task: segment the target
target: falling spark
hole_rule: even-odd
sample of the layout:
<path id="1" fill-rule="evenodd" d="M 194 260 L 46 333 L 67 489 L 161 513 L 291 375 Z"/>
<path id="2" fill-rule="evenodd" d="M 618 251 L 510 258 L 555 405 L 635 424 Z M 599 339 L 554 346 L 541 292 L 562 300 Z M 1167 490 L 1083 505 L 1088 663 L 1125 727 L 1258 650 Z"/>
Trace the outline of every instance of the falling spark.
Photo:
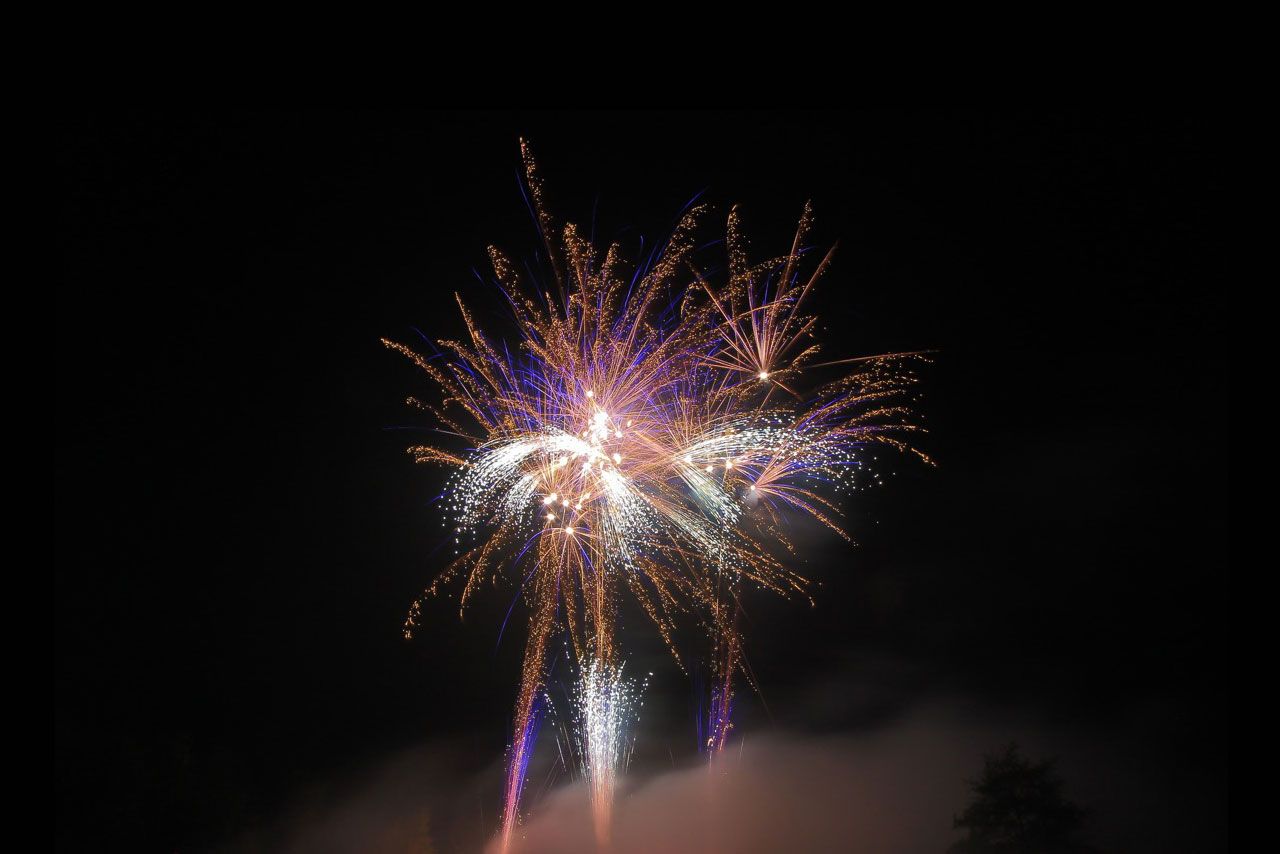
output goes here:
<path id="1" fill-rule="evenodd" d="M 813 217 L 807 204 L 788 255 L 754 264 L 748 262 L 736 207 L 727 218 L 727 280 L 715 285 L 700 272 L 693 234 L 706 211 L 701 205 L 687 211 L 664 248 L 636 268 L 627 268 L 618 244 L 599 251 L 571 223 L 558 228 L 546 210 L 537 166 L 522 141 L 527 188 L 551 271 L 549 288 L 527 280 L 499 249 L 489 248 L 493 276 L 517 324 L 514 342 L 490 338 L 458 298 L 467 340 L 443 340 L 427 355 L 384 339 L 423 370 L 442 393 L 437 404 L 413 402 L 433 415 L 445 435 L 462 439 L 463 449 L 423 444 L 408 449 L 418 462 L 443 464 L 454 469 L 444 504 L 455 545 L 455 558 L 410 610 L 404 632 L 411 637 L 421 618 L 422 600 L 459 582 L 459 614 L 479 590 L 509 568 L 528 607 L 529 624 L 509 754 L 501 837 L 505 849 L 517 824 L 525 772 L 533 746 L 550 639 L 563 630 L 584 670 L 584 753 L 601 837 L 606 839 L 617 761 L 617 722 L 625 712 L 615 626 L 621 596 L 631 594 L 680 662 L 673 638 L 676 621 L 686 616 L 710 628 L 718 659 L 713 750 L 722 749 L 728 733 L 734 672 L 742 667 L 735 604 L 744 587 L 808 598 L 809 581 L 776 556 L 792 550 L 779 525 L 786 513 L 805 513 L 845 537 L 834 493 L 877 481 L 869 466 L 875 447 L 915 453 L 912 396 L 920 354 L 898 354 L 819 364 L 816 317 L 802 311 L 817 281 L 829 268 L 831 251 L 806 275 L 804 242 Z M 835 379 L 820 376 L 833 365 L 847 366 Z"/>
<path id="2" fill-rule="evenodd" d="M 609 845 L 612 807 L 618 778 L 628 763 L 633 742 L 629 729 L 638 717 L 647 680 L 641 684 L 623 678 L 623 665 L 610 666 L 591 659 L 583 670 L 573 698 L 573 712 L 580 769 L 587 786 L 592 807 L 597 842 L 603 848 Z"/>

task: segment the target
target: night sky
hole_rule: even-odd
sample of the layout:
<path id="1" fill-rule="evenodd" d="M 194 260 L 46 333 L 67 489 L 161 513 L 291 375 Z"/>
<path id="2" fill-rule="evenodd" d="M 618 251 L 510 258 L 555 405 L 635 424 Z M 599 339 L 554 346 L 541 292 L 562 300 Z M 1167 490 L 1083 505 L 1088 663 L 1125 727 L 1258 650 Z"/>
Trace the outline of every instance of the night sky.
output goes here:
<path id="1" fill-rule="evenodd" d="M 713 237 L 736 202 L 757 257 L 785 253 L 805 199 L 815 206 L 814 243 L 841 247 L 815 298 L 829 354 L 934 349 L 922 406 L 936 470 L 905 459 L 884 461 L 887 486 L 845 499 L 856 549 L 829 535 L 801 536 L 805 573 L 821 581 L 816 607 L 759 594 L 748 600 L 748 653 L 763 695 L 741 694 L 741 734 L 908 744 L 922 722 L 976 757 L 1015 737 L 1034 755 L 1056 755 L 1071 796 L 1091 809 L 1091 834 L 1102 851 L 1227 850 L 1228 700 L 1224 663 L 1231 548 L 1227 523 L 1230 405 L 1222 322 L 1221 183 L 1199 119 L 1171 116 L 780 113 L 85 114 L 61 128 L 56 338 L 54 788 L 58 850 L 270 851 L 341 805 L 391 761 L 455 781 L 448 805 L 431 793 L 431 835 L 438 850 L 469 850 L 497 827 L 498 781 L 523 644 L 518 619 L 498 642 L 512 587 L 488 591 L 463 623 L 445 602 L 427 608 L 427 627 L 410 643 L 399 632 L 408 605 L 446 562 L 434 499 L 444 476 L 404 454 L 428 423 L 403 400 L 430 392 L 425 377 L 378 342 L 456 333 L 455 290 L 488 328 L 505 328 L 498 293 L 477 278 L 490 243 L 532 259 L 538 240 L 518 186 L 519 136 L 533 141 L 555 215 L 627 245 L 664 236 L 695 193 L 714 206 L 703 233 Z M 638 779 L 695 761 L 695 691 L 637 619 L 629 621 L 637 665 L 655 671 L 633 766 Z M 902 807 L 901 823 L 951 827 L 951 803 Z M 962 787 L 977 761 L 917 771 Z"/>

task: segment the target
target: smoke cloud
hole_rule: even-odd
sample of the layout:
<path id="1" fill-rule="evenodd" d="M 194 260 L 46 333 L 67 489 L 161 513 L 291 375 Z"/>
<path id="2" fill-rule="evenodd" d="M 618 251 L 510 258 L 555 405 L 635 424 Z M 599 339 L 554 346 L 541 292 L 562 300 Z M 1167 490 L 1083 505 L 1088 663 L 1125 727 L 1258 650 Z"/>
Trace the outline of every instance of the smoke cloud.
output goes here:
<path id="1" fill-rule="evenodd" d="M 1110 735 L 1064 725 L 1018 723 L 1025 715 L 1002 716 L 998 711 L 955 703 L 918 709 L 893 722 L 854 734 L 749 734 L 711 768 L 702 763 L 661 773 L 629 775 L 615 805 L 611 854 L 761 854 L 787 851 L 880 854 L 942 854 L 957 837 L 950 820 L 969 800 L 967 781 L 979 773 L 984 755 L 1016 739 L 1032 757 L 1056 757 L 1070 797 L 1090 810 L 1089 837 L 1102 851 L 1156 852 L 1217 850 L 1226 843 L 1212 835 L 1213 826 L 1225 827 L 1225 781 L 1196 779 L 1143 760 L 1152 753 L 1139 731 L 1154 712 L 1136 716 L 1134 726 L 1113 729 Z M 437 743 L 412 750 L 344 784 L 307 795 L 277 826 L 246 835 L 224 850 L 324 854 L 402 852 L 493 852 L 498 816 L 493 812 L 502 769 L 495 763 L 477 775 L 456 743 Z M 533 780 L 526 796 L 527 819 L 513 841 L 512 854 L 595 854 L 597 850 L 586 789 L 578 782 L 544 788 Z M 1221 823 L 1206 814 L 1221 808 Z"/>

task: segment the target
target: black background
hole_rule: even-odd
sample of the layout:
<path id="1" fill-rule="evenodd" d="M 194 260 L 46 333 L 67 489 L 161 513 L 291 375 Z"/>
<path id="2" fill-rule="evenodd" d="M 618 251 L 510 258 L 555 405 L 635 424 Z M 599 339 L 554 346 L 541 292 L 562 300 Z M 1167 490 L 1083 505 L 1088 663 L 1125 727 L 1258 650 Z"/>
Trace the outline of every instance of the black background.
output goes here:
<path id="1" fill-rule="evenodd" d="M 456 739 L 477 769 L 501 757 L 514 692 L 519 632 L 494 645 L 511 590 L 493 592 L 461 624 L 448 607 L 433 607 L 421 638 L 405 643 L 399 629 L 407 605 L 439 568 L 438 476 L 403 455 L 421 422 L 401 401 L 428 388 L 412 367 L 377 342 L 455 331 L 454 290 L 501 329 L 495 293 L 476 279 L 489 242 L 530 258 L 537 240 L 517 187 L 519 135 L 534 141 L 554 213 L 625 241 L 663 236 L 688 198 L 705 189 L 713 236 L 729 204 L 740 202 L 757 257 L 785 251 L 802 203 L 814 200 L 817 243 L 840 242 L 836 264 L 817 296 L 830 352 L 846 355 L 935 348 L 924 403 L 937 470 L 900 461 L 888 487 L 850 502 L 858 549 L 816 540 L 807 571 L 824 582 L 817 604 L 756 602 L 751 657 L 770 706 L 744 699 L 744 727 L 874 728 L 922 696 L 947 692 L 1093 726 L 1100 732 L 1143 708 L 1152 761 L 1203 780 L 1197 842 L 1226 839 L 1227 689 L 1220 667 L 1230 564 L 1227 520 L 1230 414 L 1221 312 L 1226 290 L 1213 224 L 1219 215 L 1218 181 L 1197 121 L 1179 116 L 683 113 L 91 115 L 65 125 L 59 154 L 62 196 L 56 316 L 58 425 L 55 452 L 55 792 L 60 849 L 187 850 L 220 842 L 272 819 L 299 791 L 423 738 Z M 836 668 L 848 684 L 891 684 L 868 700 L 809 716 L 796 698 L 811 679 Z M 693 717 L 678 707 L 665 720 L 661 753 L 693 751 Z M 664 690 L 690 692 L 684 676 L 656 668 Z"/>

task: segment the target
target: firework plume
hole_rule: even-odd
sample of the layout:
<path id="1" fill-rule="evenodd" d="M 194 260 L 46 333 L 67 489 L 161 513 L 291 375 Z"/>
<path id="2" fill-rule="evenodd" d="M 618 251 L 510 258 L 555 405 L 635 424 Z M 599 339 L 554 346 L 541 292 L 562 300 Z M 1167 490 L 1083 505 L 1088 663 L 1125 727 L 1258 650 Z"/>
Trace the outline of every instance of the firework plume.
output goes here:
<path id="1" fill-rule="evenodd" d="M 425 354 L 389 340 L 384 343 L 416 362 L 440 392 L 428 402 L 410 401 L 437 420 L 442 441 L 409 449 L 415 460 L 453 468 L 445 508 L 458 556 L 426 591 L 428 597 L 457 584 L 460 613 L 481 587 L 507 573 L 524 595 L 529 622 L 508 759 L 501 836 L 505 848 L 516 825 L 553 638 L 565 634 L 582 678 L 581 752 L 602 841 L 607 830 L 626 704 L 615 625 L 622 597 L 634 598 L 678 660 L 674 629 L 683 618 L 706 629 L 712 640 L 714 682 L 707 749 L 721 750 L 728 735 L 734 673 L 742 667 L 736 615 L 739 593 L 748 587 L 807 597 L 808 582 L 784 560 L 790 551 L 781 523 L 787 514 L 805 513 L 844 536 L 833 493 L 875 477 L 868 464 L 876 447 L 913 452 L 910 401 L 917 353 L 820 363 L 816 316 L 806 313 L 815 284 L 830 266 L 831 251 L 811 263 L 805 242 L 812 218 L 807 204 L 787 255 L 750 263 L 735 208 L 727 217 L 725 274 L 713 277 L 704 270 L 693 236 L 706 209 L 688 209 L 661 250 L 629 265 L 617 244 L 598 251 L 573 224 L 558 225 L 547 212 L 540 176 L 526 144 L 521 143 L 527 187 L 549 268 L 542 284 L 529 279 L 496 247 L 489 250 L 493 276 L 514 318 L 514 337 L 490 337 L 459 298 L 466 340 L 443 340 Z M 408 636 L 421 618 L 421 599 L 405 621 Z"/>

